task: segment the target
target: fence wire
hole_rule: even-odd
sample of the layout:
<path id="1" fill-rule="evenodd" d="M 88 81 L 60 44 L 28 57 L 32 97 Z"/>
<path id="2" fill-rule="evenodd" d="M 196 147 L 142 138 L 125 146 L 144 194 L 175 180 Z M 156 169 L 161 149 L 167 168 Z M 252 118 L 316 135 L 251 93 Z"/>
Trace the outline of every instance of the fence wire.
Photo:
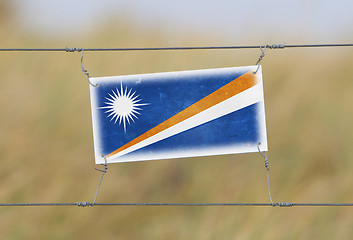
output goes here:
<path id="1" fill-rule="evenodd" d="M 5 52 L 77 52 L 86 51 L 84 52 L 91 51 L 162 51 L 185 50 L 220 50 L 243 49 L 257 49 L 261 48 L 272 49 L 298 48 L 309 48 L 332 47 L 352 47 L 353 43 L 330 43 L 328 44 L 280 44 L 258 45 L 250 45 L 244 46 L 246 45 L 232 46 L 204 46 L 182 47 L 147 47 L 125 48 L 73 48 L 69 47 L 63 48 L 0 48 L 0 51 Z"/>
<path id="2" fill-rule="evenodd" d="M 79 202 L 74 203 L 1 203 L 0 207 L 41 207 L 64 206 L 91 207 L 100 206 L 137 206 L 135 207 L 141 206 L 145 206 L 156 207 L 163 206 L 186 207 L 190 207 L 194 206 L 205 207 L 215 206 L 224 207 L 281 207 L 353 207 L 353 203 L 298 203 L 288 202 L 266 203 L 101 203 Z"/>

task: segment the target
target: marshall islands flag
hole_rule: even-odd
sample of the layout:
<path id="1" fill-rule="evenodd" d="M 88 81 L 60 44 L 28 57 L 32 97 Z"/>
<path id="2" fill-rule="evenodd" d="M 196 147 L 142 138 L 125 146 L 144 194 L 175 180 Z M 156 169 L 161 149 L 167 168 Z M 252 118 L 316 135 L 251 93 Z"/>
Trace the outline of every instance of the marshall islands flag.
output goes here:
<path id="1" fill-rule="evenodd" d="M 95 156 L 96 165 L 105 163 L 104 156 L 108 163 L 163 159 L 242 153 L 258 151 L 257 146 L 261 142 L 261 150 L 267 151 L 267 145 L 262 77 L 261 66 L 255 75 L 256 66 L 240 67 L 161 73 L 93 78 L 89 80 L 94 84 L 98 84 L 98 87 L 90 86 L 91 103 Z"/>

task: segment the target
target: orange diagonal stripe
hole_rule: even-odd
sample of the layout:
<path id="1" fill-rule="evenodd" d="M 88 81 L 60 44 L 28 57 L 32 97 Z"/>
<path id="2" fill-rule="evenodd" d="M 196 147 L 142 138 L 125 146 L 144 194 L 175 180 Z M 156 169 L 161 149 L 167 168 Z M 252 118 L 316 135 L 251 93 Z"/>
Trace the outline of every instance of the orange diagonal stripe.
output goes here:
<path id="1" fill-rule="evenodd" d="M 158 125 L 145 133 L 134 139 L 108 155 L 107 156 L 109 157 L 122 151 L 146 139 L 167 129 L 207 109 L 234 96 L 235 95 L 256 85 L 255 77 L 252 71 L 249 71 L 212 93 L 180 112 Z"/>

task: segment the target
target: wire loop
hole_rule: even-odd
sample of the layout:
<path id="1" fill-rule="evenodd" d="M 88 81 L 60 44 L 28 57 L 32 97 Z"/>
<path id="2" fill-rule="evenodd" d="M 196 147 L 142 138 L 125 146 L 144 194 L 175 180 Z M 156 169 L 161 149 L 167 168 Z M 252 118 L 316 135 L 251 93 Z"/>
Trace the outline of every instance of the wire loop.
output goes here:
<path id="1" fill-rule="evenodd" d="M 272 200 L 270 186 L 269 172 L 269 170 L 270 172 L 268 159 L 265 152 L 261 152 L 260 148 L 258 147 L 262 144 L 261 143 L 260 141 L 257 146 L 258 150 L 260 154 L 265 160 L 265 165 L 267 177 L 268 193 L 270 201 L 273 207 L 274 205 L 274 207 L 278 204 L 274 204 Z"/>
<path id="2" fill-rule="evenodd" d="M 257 65 L 257 68 L 254 72 L 253 70 L 253 74 L 256 74 L 258 71 L 260 67 L 260 63 L 265 55 L 265 52 L 266 48 L 270 45 L 265 45 L 264 50 L 261 45 L 260 47 L 261 53 L 261 55 L 259 57 L 259 58 L 255 65 Z"/>
<path id="3" fill-rule="evenodd" d="M 98 84 L 93 84 L 90 80 L 90 76 L 87 70 L 84 68 L 83 63 L 84 54 L 84 50 L 83 48 L 79 50 L 82 51 L 81 62 L 81 67 L 83 72 L 87 77 L 87 79 L 90 85 L 94 87 L 98 87 L 100 85 Z M 78 50 L 75 48 L 73 48 L 73 51 Z M 70 50 L 72 50 L 71 48 Z"/>
<path id="4" fill-rule="evenodd" d="M 267 48 L 270 49 L 284 49 L 286 47 L 285 43 L 281 44 L 274 44 L 270 45 L 260 46 L 259 47 L 261 51 L 261 55 L 260 55 L 258 60 L 255 65 L 257 65 L 257 68 L 254 72 L 253 70 L 253 74 L 256 74 L 258 71 L 260 67 L 260 63 L 264 57 L 265 55 L 265 51 Z"/>
<path id="5" fill-rule="evenodd" d="M 107 171 L 108 167 L 108 164 L 105 156 L 103 154 L 102 156 L 104 159 L 105 163 L 101 165 L 105 166 L 104 167 L 104 170 L 103 170 L 96 168 L 94 168 L 98 171 L 102 172 L 102 177 L 101 175 L 100 181 L 97 188 L 95 195 L 94 200 L 92 204 L 93 207 L 95 204 L 99 189 L 102 182 L 104 176 Z"/>

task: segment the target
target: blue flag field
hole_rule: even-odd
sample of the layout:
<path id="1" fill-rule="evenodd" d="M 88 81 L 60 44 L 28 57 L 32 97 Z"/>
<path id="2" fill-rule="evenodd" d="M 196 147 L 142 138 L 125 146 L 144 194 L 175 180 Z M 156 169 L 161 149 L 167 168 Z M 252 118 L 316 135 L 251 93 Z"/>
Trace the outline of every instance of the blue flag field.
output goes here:
<path id="1" fill-rule="evenodd" d="M 267 151 L 267 143 L 261 66 L 255 75 L 256 65 L 247 67 L 239 67 L 175 72 L 91 78 L 91 83 L 100 85 L 96 87 L 90 86 L 91 104 L 95 155 L 95 164 L 103 164 L 106 157 L 107 163 L 163 159 L 256 152 L 258 143 L 261 143 L 261 151 Z"/>

